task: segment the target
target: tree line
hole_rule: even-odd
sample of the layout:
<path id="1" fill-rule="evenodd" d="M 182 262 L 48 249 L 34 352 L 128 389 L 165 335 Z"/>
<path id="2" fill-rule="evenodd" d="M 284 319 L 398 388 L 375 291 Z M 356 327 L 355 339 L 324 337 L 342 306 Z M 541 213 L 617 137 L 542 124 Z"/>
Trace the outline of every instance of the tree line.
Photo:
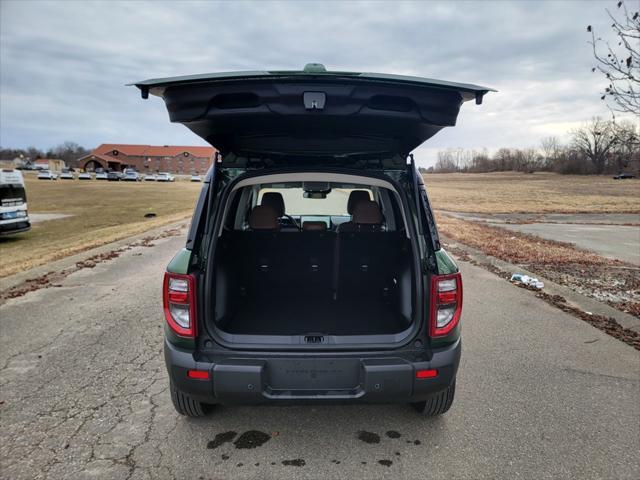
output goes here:
<path id="1" fill-rule="evenodd" d="M 78 159 L 90 153 L 90 150 L 76 143 L 70 141 L 66 141 L 56 146 L 44 150 L 32 146 L 24 149 L 18 148 L 0 148 L 0 160 L 13 160 L 17 158 L 22 159 L 25 164 L 32 163 L 41 158 L 51 158 L 64 160 L 67 166 L 76 167 L 76 163 Z"/>
<path id="2" fill-rule="evenodd" d="M 426 172 L 481 172 L 514 171 L 531 173 L 537 171 L 549 171 L 564 174 L 602 174 L 626 172 L 640 173 L 640 130 L 637 124 L 629 121 L 623 122 L 595 118 L 571 132 L 570 141 L 564 145 L 557 137 L 550 136 L 543 139 L 537 148 L 501 148 L 490 155 L 487 149 L 477 150 L 467 150 L 460 148 L 447 149 L 438 152 L 436 164 L 432 167 L 422 170 Z"/>

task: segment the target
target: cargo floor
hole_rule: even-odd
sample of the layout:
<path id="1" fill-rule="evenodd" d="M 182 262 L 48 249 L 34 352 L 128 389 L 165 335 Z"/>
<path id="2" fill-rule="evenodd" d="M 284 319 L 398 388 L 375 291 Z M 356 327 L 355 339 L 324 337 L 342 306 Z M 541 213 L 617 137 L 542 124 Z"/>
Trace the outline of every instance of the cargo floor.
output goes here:
<path id="1" fill-rule="evenodd" d="M 399 333 L 408 327 L 407 320 L 390 305 L 380 301 L 351 300 L 281 299 L 265 299 L 260 301 L 243 299 L 232 318 L 228 321 L 223 329 L 229 333 L 238 334 L 267 335 L 303 335 L 313 333 L 331 335 L 366 335 Z"/>

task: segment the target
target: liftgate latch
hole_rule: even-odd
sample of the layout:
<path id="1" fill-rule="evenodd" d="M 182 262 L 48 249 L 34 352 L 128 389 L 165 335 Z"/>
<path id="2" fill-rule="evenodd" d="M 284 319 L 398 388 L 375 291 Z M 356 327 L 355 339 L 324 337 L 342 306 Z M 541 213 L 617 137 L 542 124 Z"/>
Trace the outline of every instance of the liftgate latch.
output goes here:
<path id="1" fill-rule="evenodd" d="M 323 92 L 304 92 L 303 97 L 304 105 L 307 110 L 323 110 L 325 106 L 326 100 L 326 94 Z"/>

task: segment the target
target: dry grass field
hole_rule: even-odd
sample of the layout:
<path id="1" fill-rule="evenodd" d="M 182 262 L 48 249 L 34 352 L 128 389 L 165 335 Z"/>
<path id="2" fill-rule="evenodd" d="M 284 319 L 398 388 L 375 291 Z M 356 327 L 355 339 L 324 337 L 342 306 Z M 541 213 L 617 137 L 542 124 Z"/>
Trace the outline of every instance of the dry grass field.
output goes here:
<path id="1" fill-rule="evenodd" d="M 36 223 L 29 232 L 7 237 L 0 237 L 0 277 L 8 275 L 101 245 L 143 232 L 152 228 L 187 218 L 191 215 L 201 184 L 179 181 L 173 183 L 85 181 L 74 180 L 38 181 L 31 175 L 27 175 L 26 180 L 29 213 L 63 213 L 73 215 L 66 218 Z M 146 213 L 156 213 L 154 218 L 145 218 Z"/>
<path id="2" fill-rule="evenodd" d="M 640 213 L 640 179 L 624 180 L 614 180 L 610 177 L 598 176 L 562 175 L 550 173 L 539 173 L 529 174 L 508 172 L 504 173 L 470 174 L 466 173 L 448 174 L 430 174 L 424 176 L 426 186 L 435 209 L 462 212 L 485 213 Z"/>
<path id="3" fill-rule="evenodd" d="M 175 221 L 190 217 L 201 184 L 180 181 L 170 184 L 143 182 L 138 183 L 85 181 L 38 181 L 30 174 L 26 179 L 29 208 L 30 213 L 65 213 L 72 217 L 33 224 L 31 232 L 9 237 L 0 237 L 0 277 L 5 276 Z M 566 176 L 544 173 L 529 174 L 507 173 L 485 174 L 428 174 L 424 178 L 435 210 L 486 213 L 570 213 L 591 212 L 640 213 L 640 179 L 616 181 L 608 177 L 584 176 Z M 450 237 L 461 236 L 467 230 L 470 237 L 477 234 L 480 227 L 465 221 L 442 218 L 439 228 Z M 157 215 L 149 220 L 143 216 L 151 212 Z"/>

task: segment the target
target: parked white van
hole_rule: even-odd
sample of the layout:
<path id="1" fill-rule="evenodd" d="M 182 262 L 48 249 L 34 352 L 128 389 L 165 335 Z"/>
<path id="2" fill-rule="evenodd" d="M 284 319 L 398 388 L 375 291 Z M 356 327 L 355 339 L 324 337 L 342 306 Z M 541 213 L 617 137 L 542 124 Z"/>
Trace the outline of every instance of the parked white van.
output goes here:
<path id="1" fill-rule="evenodd" d="M 24 180 L 21 172 L 13 169 L 0 169 L 0 235 L 7 235 L 26 231 L 30 229 L 30 223 L 27 210 L 27 204 Z"/>

